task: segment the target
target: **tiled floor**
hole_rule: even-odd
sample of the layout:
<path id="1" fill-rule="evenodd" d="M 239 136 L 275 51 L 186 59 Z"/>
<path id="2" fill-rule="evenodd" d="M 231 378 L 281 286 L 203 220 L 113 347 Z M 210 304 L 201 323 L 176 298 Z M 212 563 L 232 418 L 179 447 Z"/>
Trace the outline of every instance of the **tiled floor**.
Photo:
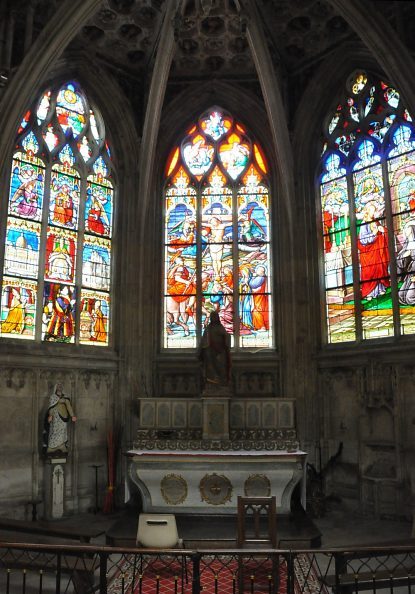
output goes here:
<path id="1" fill-rule="evenodd" d="M 328 510 L 323 518 L 313 518 L 314 525 L 321 533 L 321 547 L 339 547 L 353 545 L 376 545 L 384 543 L 402 542 L 415 544 L 415 539 L 411 539 L 411 521 L 369 518 L 357 510 L 346 508 L 339 505 L 333 509 Z M 112 515 L 94 514 L 86 514 L 76 517 L 65 519 L 64 522 L 70 522 L 74 526 L 81 525 L 86 522 L 91 526 L 96 526 L 102 528 L 104 532 L 116 531 L 117 536 L 125 537 L 125 545 L 133 546 L 137 527 L 138 511 L 131 509 L 116 512 Z M 192 541 L 197 533 L 205 535 L 207 540 L 211 542 L 217 538 L 231 542 L 236 534 L 236 523 L 231 517 L 217 523 L 210 518 L 204 520 L 201 531 L 191 517 L 178 519 L 179 532 L 181 527 L 185 537 Z M 282 541 L 280 546 L 285 548 L 288 535 L 297 532 L 300 541 L 302 537 L 301 532 L 305 533 L 307 529 L 303 524 L 285 518 L 280 520 L 279 530 Z M 19 534 L 0 530 L 0 540 L 7 541 L 10 536 L 19 537 Z M 33 535 L 29 542 L 48 543 L 48 538 L 37 535 Z M 104 534 L 90 543 L 100 545 L 107 543 Z M 21 540 L 28 542 L 28 536 L 22 534 Z"/>
<path id="2" fill-rule="evenodd" d="M 325 516 L 314 520 L 314 524 L 321 533 L 321 549 L 312 557 L 318 565 L 320 572 L 324 572 L 332 556 L 327 554 L 322 550 L 338 547 L 358 548 L 365 545 L 378 546 L 391 546 L 399 544 L 412 544 L 415 548 L 415 539 L 411 539 L 411 522 L 405 521 L 367 518 L 357 511 L 339 507 L 328 511 Z M 74 526 L 87 522 L 104 530 L 110 530 L 116 521 L 125 531 L 125 535 L 129 541 L 129 547 L 133 545 L 139 511 L 129 510 L 129 514 L 124 511 L 110 516 L 88 514 L 70 519 Z M 27 594 L 36 594 L 40 591 L 38 586 L 39 576 L 34 573 L 27 573 L 24 589 L 21 589 L 22 577 L 21 572 L 12 574 L 13 586 L 9 591 L 13 594 L 19 594 L 23 591 Z M 52 594 L 55 590 L 53 574 L 44 573 L 42 593 Z M 204 531 L 211 543 L 215 537 L 215 524 L 210 520 L 204 527 Z M 222 534 L 217 533 L 215 538 L 222 537 L 226 541 L 231 533 L 232 526 L 230 521 L 228 530 L 222 525 Z M 0 572 L 0 592 L 6 592 L 5 585 L 6 575 Z M 91 545 L 98 545 L 105 544 L 105 534 L 91 541 Z M 0 533 L 0 540 L 8 541 L 7 534 Z M 44 542 L 43 537 L 32 538 L 32 542 Z M 394 594 L 407 594 L 407 589 L 402 593 L 395 588 Z M 296 548 L 290 547 L 283 543 L 284 548 Z M 72 592 L 70 584 L 67 592 Z M 294 530 L 296 526 L 291 526 L 290 531 Z M 26 534 L 26 542 L 30 541 Z M 207 526 L 212 526 L 208 532 Z M 280 525 L 281 530 L 285 527 Z"/>

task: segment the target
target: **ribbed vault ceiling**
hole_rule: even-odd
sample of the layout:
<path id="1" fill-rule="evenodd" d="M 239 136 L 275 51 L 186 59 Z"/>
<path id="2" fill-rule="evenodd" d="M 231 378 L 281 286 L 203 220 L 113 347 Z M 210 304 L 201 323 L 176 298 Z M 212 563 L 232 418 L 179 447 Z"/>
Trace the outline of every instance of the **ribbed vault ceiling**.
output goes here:
<path id="1" fill-rule="evenodd" d="M 230 80 L 248 85 L 254 92 L 261 93 L 247 37 L 250 19 L 256 19 L 268 46 L 277 76 L 285 88 L 284 93 L 291 98 L 289 111 L 293 112 L 307 84 L 325 57 L 348 43 L 348 48 L 365 46 L 329 0 L 102 0 L 98 10 L 81 28 L 67 50 L 80 49 L 91 57 L 91 63 L 96 62 L 114 74 L 137 110 L 137 89 L 146 89 L 151 78 L 158 49 L 167 6 L 173 1 L 177 9 L 171 21 L 175 39 L 175 49 L 168 80 L 176 92 L 181 87 L 197 80 Z M 13 67 L 22 59 L 28 5 L 34 6 L 34 39 L 60 5 L 54 0 L 5 0 L 15 15 L 16 31 L 14 36 Z M 392 25 L 411 52 L 415 47 L 415 1 L 366 1 Z"/>

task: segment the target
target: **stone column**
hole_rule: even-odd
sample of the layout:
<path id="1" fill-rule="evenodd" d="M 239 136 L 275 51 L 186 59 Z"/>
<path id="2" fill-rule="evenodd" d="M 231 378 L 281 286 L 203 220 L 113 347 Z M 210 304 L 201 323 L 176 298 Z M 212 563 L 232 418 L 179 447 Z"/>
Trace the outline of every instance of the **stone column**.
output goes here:
<path id="1" fill-rule="evenodd" d="M 32 44 L 33 36 L 33 27 L 35 8 L 35 0 L 31 0 L 27 3 L 26 12 L 25 30 L 24 47 L 24 55 L 26 55 L 30 48 Z"/>
<path id="2" fill-rule="evenodd" d="M 15 14 L 14 10 L 10 10 L 7 20 L 6 32 L 4 52 L 3 65 L 6 70 L 10 70 L 11 65 L 14 34 L 15 22 Z"/>

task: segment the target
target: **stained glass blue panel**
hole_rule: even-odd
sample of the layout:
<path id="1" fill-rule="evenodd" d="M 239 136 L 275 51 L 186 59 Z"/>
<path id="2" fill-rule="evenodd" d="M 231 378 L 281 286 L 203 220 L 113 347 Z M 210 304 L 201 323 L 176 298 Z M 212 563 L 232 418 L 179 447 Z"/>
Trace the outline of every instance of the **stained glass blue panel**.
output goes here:
<path id="1" fill-rule="evenodd" d="M 37 221 L 41 220 L 44 189 L 44 169 L 42 161 L 35 158 L 31 158 L 24 154 L 17 152 L 13 159 L 9 199 L 9 214 Z"/>
<path id="2" fill-rule="evenodd" d="M 85 235 L 83 245 L 82 281 L 84 286 L 96 289 L 109 291 L 110 287 L 111 253 L 111 242 L 101 237 Z"/>
<path id="3" fill-rule="evenodd" d="M 5 252 L 4 269 L 5 274 L 29 278 L 37 278 L 38 274 L 39 251 L 41 224 L 32 221 L 9 217 L 7 223 Z"/>

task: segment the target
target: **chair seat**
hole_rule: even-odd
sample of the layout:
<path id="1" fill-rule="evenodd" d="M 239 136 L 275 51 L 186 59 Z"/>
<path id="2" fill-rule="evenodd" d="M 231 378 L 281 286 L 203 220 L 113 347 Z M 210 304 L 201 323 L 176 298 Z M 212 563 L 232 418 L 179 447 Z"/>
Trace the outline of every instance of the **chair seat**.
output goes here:
<path id="1" fill-rule="evenodd" d="M 244 550 L 244 549 L 248 550 L 263 551 L 268 551 L 273 549 L 272 545 L 269 542 L 265 543 L 256 543 L 252 541 L 248 542 L 250 543 L 244 543 L 240 545 L 238 545 L 238 548 Z"/>

